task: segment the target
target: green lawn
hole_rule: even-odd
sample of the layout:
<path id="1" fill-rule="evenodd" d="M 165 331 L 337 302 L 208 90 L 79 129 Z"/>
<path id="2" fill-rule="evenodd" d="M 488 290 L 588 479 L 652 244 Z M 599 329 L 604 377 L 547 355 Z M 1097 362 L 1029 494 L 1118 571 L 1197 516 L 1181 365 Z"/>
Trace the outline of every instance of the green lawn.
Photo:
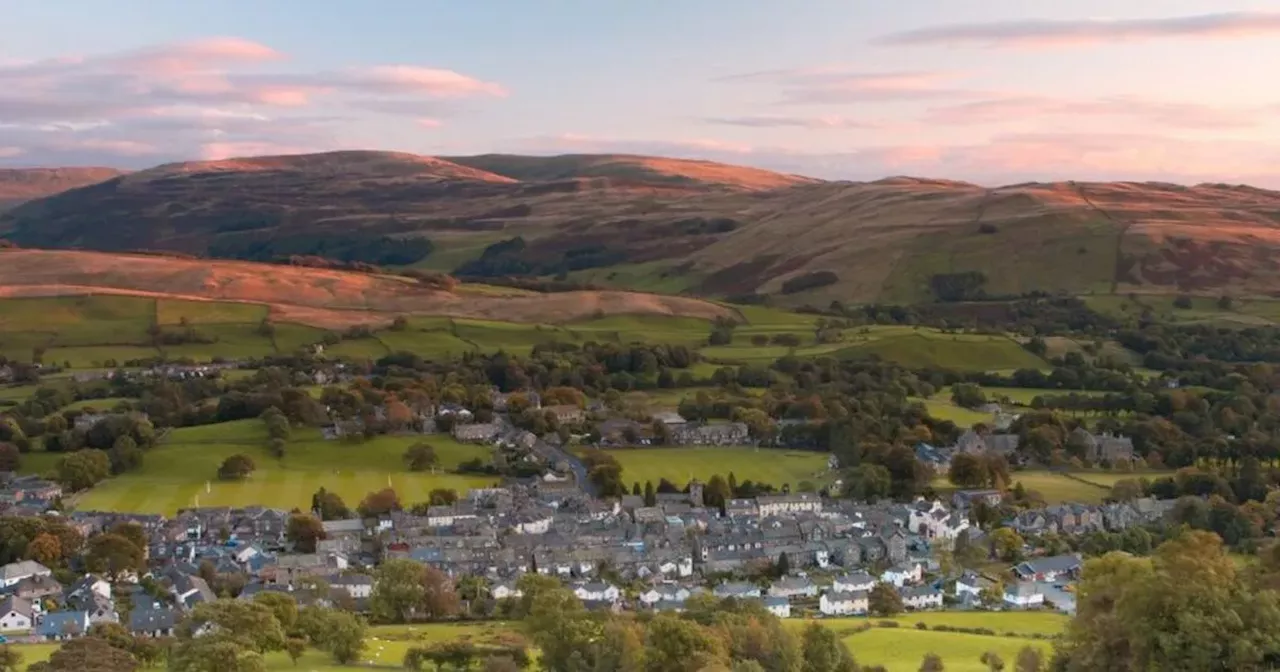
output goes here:
<path id="1" fill-rule="evenodd" d="M 423 501 L 433 488 L 465 489 L 492 484 L 493 479 L 442 473 L 411 473 L 404 470 L 400 457 L 410 444 L 424 440 L 436 447 L 443 469 L 450 469 L 466 459 L 489 456 L 488 448 L 461 444 L 446 437 L 384 436 L 358 444 L 320 439 L 317 430 L 296 430 L 283 459 L 274 459 L 265 452 L 265 431 L 261 422 L 253 420 L 174 430 L 164 443 L 147 453 L 142 469 L 106 481 L 76 499 L 80 509 L 170 514 L 180 508 L 195 505 L 197 496 L 200 506 L 233 506 L 260 505 L 281 508 L 308 507 L 311 496 L 320 486 L 338 492 L 352 507 L 367 493 L 392 485 L 406 504 Z M 243 482 L 218 482 L 215 477 L 217 467 L 227 456 L 243 452 L 253 457 L 259 468 Z"/>
<path id="2" fill-rule="evenodd" d="M 1099 504 L 1109 492 L 1109 487 L 1097 486 L 1075 480 L 1062 475 L 1046 471 L 1018 471 L 1010 475 L 1014 483 L 1021 482 L 1026 490 L 1039 492 L 1049 504 L 1072 502 L 1091 504 Z"/>
<path id="3" fill-rule="evenodd" d="M 652 482 L 656 485 L 662 477 L 682 487 L 694 477 L 705 482 L 716 473 L 726 477 L 732 472 L 739 483 L 748 480 L 767 483 L 779 488 L 784 484 L 789 484 L 794 488 L 799 482 L 807 480 L 817 482 L 827 477 L 827 455 L 823 453 L 742 447 L 698 447 L 694 448 L 658 448 L 614 449 L 609 451 L 623 467 L 622 480 L 625 484 Z"/>
<path id="4" fill-rule="evenodd" d="M 177 325 L 184 319 L 191 325 L 233 323 L 256 325 L 268 316 L 268 309 L 267 305 L 235 302 L 195 301 L 172 299 L 158 299 L 156 311 L 157 323 L 163 325 Z"/>
<path id="5" fill-rule="evenodd" d="M 986 371 L 1025 368 L 1044 368 L 1046 363 L 1008 338 L 1000 336 L 982 336 L 962 334 L 946 334 L 924 330 L 896 335 L 871 333 L 871 338 L 863 342 L 852 344 L 834 352 L 837 357 L 860 358 L 874 356 L 912 368 L 945 368 L 962 371 Z"/>
<path id="6" fill-rule="evenodd" d="M 860 617 L 824 619 L 819 622 L 839 631 L 869 623 L 874 624 L 887 619 L 900 623 L 904 627 L 914 628 L 917 623 L 925 623 L 931 628 L 942 626 L 965 628 L 988 628 L 1000 634 L 1033 635 L 1056 635 L 1061 633 L 1069 622 L 1069 617 L 1060 613 L 1047 611 L 992 612 L 988 611 L 928 611 L 915 613 L 906 613 L 889 619 Z"/>
<path id="7" fill-rule="evenodd" d="M 1029 407 L 1036 396 L 1063 396 L 1071 394 L 1086 396 L 1103 396 L 1107 392 L 1084 390 L 1060 390 L 1043 388 L 1020 388 L 984 387 L 982 389 L 988 400 L 995 401 L 1002 397 L 1008 397 L 1013 403 Z"/>
<path id="8" fill-rule="evenodd" d="M 950 420 L 958 426 L 968 428 L 978 423 L 989 423 L 992 419 L 991 414 L 980 412 L 955 405 L 948 399 L 935 397 L 928 399 L 914 399 L 924 404 L 932 417 L 942 420 Z"/>
<path id="9" fill-rule="evenodd" d="M 979 660 L 985 652 L 995 652 L 1005 661 L 1006 669 L 1010 669 L 1019 651 L 1026 645 L 1040 649 L 1046 659 L 1052 655 L 1052 642 L 1037 639 L 916 630 L 908 627 L 894 628 L 875 628 L 862 633 L 846 635 L 843 639 L 860 665 L 882 665 L 890 672 L 913 672 L 918 669 L 925 654 L 935 653 L 941 656 L 947 672 L 987 672 L 990 668 Z"/>

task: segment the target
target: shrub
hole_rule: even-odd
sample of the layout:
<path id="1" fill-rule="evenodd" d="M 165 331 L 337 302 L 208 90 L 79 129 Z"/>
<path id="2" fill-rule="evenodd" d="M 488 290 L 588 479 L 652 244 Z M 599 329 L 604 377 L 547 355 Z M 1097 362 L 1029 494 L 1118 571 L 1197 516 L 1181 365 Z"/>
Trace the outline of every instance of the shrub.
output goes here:
<path id="1" fill-rule="evenodd" d="M 815 271 L 791 278 L 783 282 L 781 289 L 782 294 L 792 294 L 816 288 L 835 284 L 839 279 L 835 273 L 830 271 Z"/>

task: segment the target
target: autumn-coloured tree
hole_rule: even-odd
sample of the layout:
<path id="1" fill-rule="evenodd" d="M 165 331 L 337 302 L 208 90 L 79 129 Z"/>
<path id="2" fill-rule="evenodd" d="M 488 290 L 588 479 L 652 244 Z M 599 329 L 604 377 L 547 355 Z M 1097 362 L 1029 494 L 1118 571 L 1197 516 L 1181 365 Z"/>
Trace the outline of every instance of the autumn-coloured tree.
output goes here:
<path id="1" fill-rule="evenodd" d="M 325 534 L 322 522 L 312 514 L 294 513 L 287 522 L 286 538 L 294 544 L 296 550 L 305 553 L 311 553 L 315 552 L 317 542 L 325 538 Z"/>
<path id="2" fill-rule="evenodd" d="M 391 487 L 367 494 L 358 507 L 358 511 L 362 517 L 375 517 L 402 509 L 398 494 Z"/>
<path id="3" fill-rule="evenodd" d="M 60 540 L 55 536 L 46 532 L 38 535 L 28 543 L 26 550 L 25 557 L 49 567 L 56 567 L 62 563 L 62 550 Z"/>

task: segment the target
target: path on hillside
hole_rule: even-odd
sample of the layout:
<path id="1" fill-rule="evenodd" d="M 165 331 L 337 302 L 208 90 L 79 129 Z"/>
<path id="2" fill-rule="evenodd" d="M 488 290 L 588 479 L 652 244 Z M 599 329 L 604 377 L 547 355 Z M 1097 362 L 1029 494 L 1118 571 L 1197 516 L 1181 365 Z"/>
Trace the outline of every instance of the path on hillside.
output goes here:
<path id="1" fill-rule="evenodd" d="M 1080 183 L 1072 181 L 1068 183 L 1074 187 L 1077 193 L 1087 206 L 1111 223 L 1120 228 L 1116 239 L 1115 248 L 1115 262 L 1110 290 L 1110 294 L 1116 295 L 1120 278 L 1123 255 L 1122 250 L 1123 240 L 1134 223 L 1130 220 L 1120 220 L 1101 208 L 1091 200 Z"/>

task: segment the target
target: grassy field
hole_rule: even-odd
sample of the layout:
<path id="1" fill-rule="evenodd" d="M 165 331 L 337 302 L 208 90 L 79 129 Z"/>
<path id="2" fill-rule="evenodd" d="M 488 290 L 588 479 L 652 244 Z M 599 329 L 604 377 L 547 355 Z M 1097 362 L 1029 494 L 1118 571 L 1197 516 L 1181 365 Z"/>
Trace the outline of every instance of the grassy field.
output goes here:
<path id="1" fill-rule="evenodd" d="M 83 400 L 74 402 L 61 410 L 75 410 L 92 409 L 100 411 L 105 411 L 113 409 L 119 404 L 123 402 L 128 402 L 137 401 L 136 399 L 127 397 L 111 397 L 107 398 Z"/>
<path id="2" fill-rule="evenodd" d="M 466 459 L 488 456 L 488 448 L 461 444 L 446 437 L 384 436 L 358 444 L 322 440 L 315 430 L 296 430 L 283 460 L 267 455 L 265 429 L 260 421 L 252 420 L 174 430 L 163 444 L 149 452 L 141 469 L 104 482 L 76 499 L 80 509 L 169 514 L 198 502 L 202 506 L 242 506 L 254 504 L 287 509 L 308 506 L 312 495 L 320 486 L 337 492 L 353 507 L 365 494 L 392 485 L 405 504 L 424 501 L 432 488 L 463 489 L 492 484 L 492 479 L 443 473 L 411 473 L 404 470 L 400 457 L 408 446 L 423 439 L 435 447 L 443 469 L 450 469 Z M 214 475 L 222 460 L 235 453 L 245 453 L 254 458 L 259 468 L 243 482 L 218 482 Z M 36 469 L 41 460 L 29 459 L 23 470 Z M 44 457 L 34 452 L 26 458 Z"/>
<path id="3" fill-rule="evenodd" d="M 896 628 L 875 628 L 861 633 L 846 635 L 843 639 L 860 665 L 883 665 L 888 672 L 913 672 L 918 669 L 925 654 L 935 653 L 941 656 L 947 672 L 986 672 L 990 668 L 980 660 L 984 653 L 995 652 L 1004 660 L 1009 670 L 1020 649 L 1027 645 L 1040 649 L 1046 659 L 1052 654 L 1052 642 L 1037 639 L 916 630 L 912 628 Z"/>
<path id="4" fill-rule="evenodd" d="M 793 488 L 802 481 L 821 482 L 828 474 L 826 466 L 827 455 L 820 453 L 738 447 L 702 447 L 698 448 L 661 448 L 617 449 L 609 451 L 623 467 L 622 479 L 625 484 L 652 482 L 656 485 L 662 477 L 682 487 L 694 477 L 705 482 L 713 475 L 718 474 L 727 477 L 731 471 L 740 483 L 746 480 L 767 483 L 779 488 L 784 484 L 790 484 Z"/>
<path id="5" fill-rule="evenodd" d="M 987 371 L 1026 368 L 1044 368 L 1048 364 L 1006 337 L 963 334 L 948 334 L 923 329 L 905 333 L 890 333 L 884 330 L 873 331 L 864 342 L 847 345 L 833 353 L 841 358 L 861 358 L 875 356 L 913 368 L 937 367 L 965 371 Z"/>
<path id="6" fill-rule="evenodd" d="M 979 423 L 989 423 L 992 419 L 991 414 L 980 412 L 955 405 L 948 399 L 935 397 L 928 399 L 914 399 L 925 405 L 932 417 L 942 420 L 950 420 L 958 426 L 967 428 Z"/>
<path id="7" fill-rule="evenodd" d="M 988 399 L 992 401 L 997 401 L 1002 397 L 1006 397 L 1015 404 L 1029 407 L 1035 397 L 1052 395 L 1059 396 L 1074 394 L 1085 396 L 1103 396 L 1107 392 L 1100 391 L 1078 390 L 1063 390 L 1032 388 L 1019 388 L 986 387 L 982 389 Z"/>
<path id="8" fill-rule="evenodd" d="M 304 672 L 331 672 L 340 670 L 369 669 L 369 667 L 400 668 L 405 654 L 411 647 L 456 640 L 471 641 L 478 643 L 494 642 L 496 637 L 511 631 L 514 626 L 500 622 L 489 623 L 447 624 L 434 624 L 411 626 L 375 626 L 370 628 L 364 653 L 358 663 L 348 666 L 334 664 L 327 654 L 310 649 L 295 666 L 282 651 L 266 655 L 267 668 L 269 672 L 300 670 Z M 15 647 L 24 657 L 22 670 L 34 663 L 44 661 L 59 647 L 54 644 L 34 644 Z"/>

